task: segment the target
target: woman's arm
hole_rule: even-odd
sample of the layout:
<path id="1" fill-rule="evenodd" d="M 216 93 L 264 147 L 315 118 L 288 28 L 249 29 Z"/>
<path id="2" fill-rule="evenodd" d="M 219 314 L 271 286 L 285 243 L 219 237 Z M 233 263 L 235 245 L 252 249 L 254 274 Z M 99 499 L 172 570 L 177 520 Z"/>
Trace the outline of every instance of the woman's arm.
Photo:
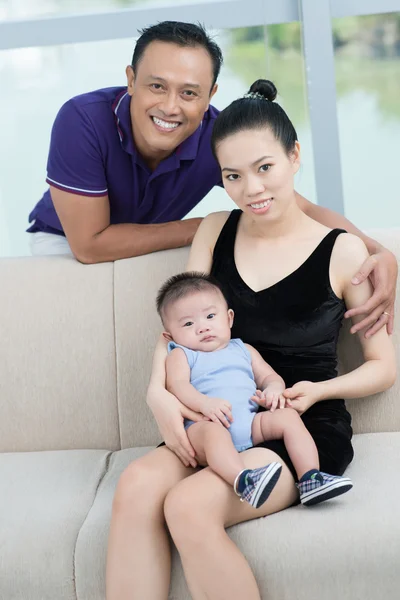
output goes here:
<path id="1" fill-rule="evenodd" d="M 384 390 L 392 386 L 396 376 L 396 362 L 393 344 L 385 329 L 381 328 L 374 336 L 366 338 L 362 329 L 358 333 L 365 361 L 360 367 L 345 375 L 329 380 L 317 383 L 305 382 L 299 382 L 285 392 L 285 396 L 291 399 L 293 407 L 303 412 L 317 401 L 333 398 L 342 398 L 347 399 L 365 397 Z M 357 262 L 364 259 L 368 254 L 365 244 L 358 237 L 351 235 L 343 235 L 338 237 L 332 255 L 330 276 L 333 289 L 338 296 L 343 296 L 348 309 L 368 301 L 372 294 L 372 287 L 368 279 L 358 286 L 351 285 L 352 270 Z M 354 317 L 354 323 L 361 318 Z"/>
<path id="2" fill-rule="evenodd" d="M 346 398 L 364 397 L 385 390 L 393 385 L 396 375 L 396 362 L 394 348 L 385 328 L 381 328 L 374 336 L 366 338 L 362 329 L 358 333 L 365 362 L 358 368 L 347 374 L 324 383 L 325 392 L 324 397 L 329 398 L 341 397 Z M 356 263 L 368 257 L 368 251 L 363 242 L 358 237 L 351 235 L 342 235 L 337 239 L 332 256 L 331 276 L 332 282 L 336 280 L 341 289 L 348 310 L 366 302 L 372 297 L 372 287 L 368 279 L 356 287 L 351 284 L 351 273 Z M 361 320 L 361 316 L 355 316 L 352 321 L 356 323 Z"/>
<path id="3" fill-rule="evenodd" d="M 195 453 L 189 441 L 183 426 L 183 419 L 186 418 L 196 421 L 202 420 L 202 415 L 193 411 L 184 405 L 172 394 L 166 390 L 165 385 L 166 376 L 165 367 L 165 363 L 167 355 L 167 340 L 161 335 L 157 343 L 154 354 L 152 371 L 147 393 L 147 403 L 153 414 L 162 437 L 169 448 L 175 453 L 185 466 L 191 466 L 196 467 Z"/>

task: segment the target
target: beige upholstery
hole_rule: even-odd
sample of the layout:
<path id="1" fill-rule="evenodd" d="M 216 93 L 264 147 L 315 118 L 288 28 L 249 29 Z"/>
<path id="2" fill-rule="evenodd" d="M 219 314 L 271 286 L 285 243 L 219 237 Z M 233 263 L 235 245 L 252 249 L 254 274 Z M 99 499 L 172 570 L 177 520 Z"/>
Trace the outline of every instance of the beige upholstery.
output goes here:
<path id="1" fill-rule="evenodd" d="M 161 439 L 144 400 L 151 367 L 152 350 L 161 328 L 154 304 L 156 291 L 165 277 L 184 269 L 188 249 L 181 249 L 103 265 L 84 266 L 67 257 L 0 259 L 0 490 L 0 600 L 103 600 L 106 546 L 113 493 L 120 473 L 132 461 L 155 445 Z M 349 470 L 356 487 L 345 497 L 309 511 L 299 506 L 273 516 L 230 528 L 229 533 L 249 559 L 265 600 L 318 600 L 397 598 L 400 587 L 400 539 L 398 459 L 400 451 L 400 380 L 389 391 L 370 398 L 347 403 L 353 416 L 355 459 Z M 360 362 L 359 343 L 344 327 L 340 341 L 341 369 L 350 370 Z M 174 600 L 190 599 L 176 552 L 174 556 L 171 596 Z M 400 256 L 400 230 L 372 232 L 374 236 Z M 393 340 L 400 355 L 399 320 Z"/>
<path id="2" fill-rule="evenodd" d="M 114 270 L 112 264 L 96 265 L 90 268 L 83 267 L 72 258 L 45 257 L 21 259 L 0 259 L 0 320 L 1 333 L 0 356 L 0 452 L 84 448 L 104 448 L 115 449 L 119 447 L 118 415 L 116 399 L 115 342 L 113 307 L 113 282 Z"/>
<path id="3" fill-rule="evenodd" d="M 110 452 L 98 450 L 70 450 L 41 452 L 0 454 L 0 599 L 5 600 L 54 600 L 75 599 L 74 560 L 76 540 L 95 499 L 98 484 L 107 469 Z"/>

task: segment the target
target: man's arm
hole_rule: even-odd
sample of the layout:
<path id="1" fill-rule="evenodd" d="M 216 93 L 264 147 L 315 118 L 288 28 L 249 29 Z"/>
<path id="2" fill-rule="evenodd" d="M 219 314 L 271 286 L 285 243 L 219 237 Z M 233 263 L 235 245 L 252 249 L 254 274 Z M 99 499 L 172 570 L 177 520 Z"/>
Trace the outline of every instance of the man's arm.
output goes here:
<path id="1" fill-rule="evenodd" d="M 361 306 L 348 310 L 345 314 L 346 319 L 361 315 L 366 315 L 363 319 L 351 327 L 351 333 L 355 333 L 366 327 L 365 337 L 367 338 L 374 334 L 382 327 L 386 325 L 389 334 L 393 333 L 394 321 L 394 309 L 398 268 L 396 258 L 393 253 L 371 238 L 365 235 L 343 216 L 323 207 L 314 204 L 308 201 L 302 196 L 297 193 L 297 202 L 302 211 L 313 219 L 331 228 L 342 228 L 356 235 L 362 239 L 366 246 L 370 255 L 359 268 L 352 278 L 352 284 L 357 285 L 363 282 L 369 277 L 373 283 L 374 291 L 370 299 Z"/>
<path id="2" fill-rule="evenodd" d="M 93 198 L 70 193 L 51 186 L 50 191 L 55 208 L 73 253 L 80 262 L 89 264 L 112 261 L 141 255 L 157 251 L 185 246 L 190 244 L 202 219 L 196 218 L 159 224 L 142 225 L 128 223 L 124 224 L 110 225 L 110 209 L 108 195 Z"/>
<path id="3" fill-rule="evenodd" d="M 348 232 L 356 235 L 363 240 L 370 254 L 375 254 L 385 248 L 375 240 L 367 236 L 350 222 L 346 217 L 327 208 L 320 206 L 309 201 L 298 193 L 296 193 L 296 197 L 299 208 L 312 219 L 332 229 L 337 228 L 345 229 Z"/>

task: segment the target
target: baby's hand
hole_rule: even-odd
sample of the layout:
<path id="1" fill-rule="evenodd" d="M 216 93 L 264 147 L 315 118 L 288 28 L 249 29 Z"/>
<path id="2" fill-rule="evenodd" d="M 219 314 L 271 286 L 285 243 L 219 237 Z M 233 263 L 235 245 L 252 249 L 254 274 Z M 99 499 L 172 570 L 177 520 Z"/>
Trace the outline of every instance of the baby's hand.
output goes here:
<path id="1" fill-rule="evenodd" d="M 220 423 L 229 429 L 230 425 L 230 422 L 233 422 L 233 418 L 231 410 L 232 408 L 231 404 L 227 401 L 219 398 L 207 397 L 202 411 L 203 415 L 213 422 Z"/>
<path id="2" fill-rule="evenodd" d="M 272 387 L 268 387 L 263 391 L 257 389 L 255 395 L 251 399 L 261 406 L 272 412 L 277 408 L 284 408 L 287 406 L 291 406 L 290 400 L 284 397 L 283 394 L 284 388 L 281 386 L 274 387 L 270 386 Z"/>

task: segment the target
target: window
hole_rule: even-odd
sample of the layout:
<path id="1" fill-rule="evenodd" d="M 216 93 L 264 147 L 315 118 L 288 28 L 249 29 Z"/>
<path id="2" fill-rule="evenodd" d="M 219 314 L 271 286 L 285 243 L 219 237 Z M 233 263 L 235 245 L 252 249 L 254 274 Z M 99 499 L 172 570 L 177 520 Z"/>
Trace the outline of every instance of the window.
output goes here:
<path id="1" fill-rule="evenodd" d="M 346 216 L 361 228 L 400 226 L 398 146 L 400 138 L 400 13 L 390 13 L 383 15 L 373 15 L 341 18 L 333 21 L 339 128 L 345 211 Z"/>

